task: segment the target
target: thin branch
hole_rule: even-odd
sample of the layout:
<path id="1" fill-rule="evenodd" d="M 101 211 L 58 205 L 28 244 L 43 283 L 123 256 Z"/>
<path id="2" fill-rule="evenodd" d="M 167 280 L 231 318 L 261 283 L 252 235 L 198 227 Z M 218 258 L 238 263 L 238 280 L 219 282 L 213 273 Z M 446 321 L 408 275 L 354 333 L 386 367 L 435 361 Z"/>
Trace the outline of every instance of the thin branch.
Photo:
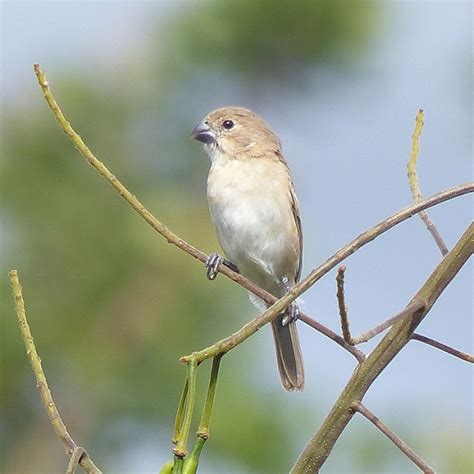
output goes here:
<path id="1" fill-rule="evenodd" d="M 322 265 L 314 270 L 285 296 L 279 300 L 277 308 L 271 308 L 226 340 L 220 341 L 216 345 L 222 345 L 222 353 L 226 352 L 236 345 L 240 343 L 281 312 L 298 296 L 312 285 L 335 266 L 357 250 L 394 226 L 418 213 L 423 210 L 445 201 L 474 191 L 474 183 L 469 183 L 449 189 L 401 210 L 362 234 L 337 252 Z M 204 264 L 208 256 L 194 247 L 175 234 L 153 216 L 133 194 L 129 192 L 109 170 L 92 153 L 64 116 L 52 94 L 44 74 L 39 65 L 35 63 L 34 70 L 46 101 L 54 116 L 60 126 L 81 154 L 113 187 L 132 207 L 151 226 L 170 243 L 176 246 Z M 222 265 L 219 272 L 226 276 L 262 299 L 270 305 L 278 300 L 272 295 L 254 284 L 246 278 Z M 314 328 L 330 338 L 329 334 L 336 336 L 331 338 L 347 350 L 356 356 L 348 344 L 331 330 L 318 323 Z M 221 352 L 215 350 L 206 358 L 205 351 L 201 351 L 200 360 L 212 357 Z M 300 315 L 300 319 L 305 320 L 304 315 Z"/>
<path id="2" fill-rule="evenodd" d="M 411 461 L 425 473 L 434 473 L 435 471 L 425 462 L 404 442 L 394 433 L 377 417 L 367 409 L 364 405 L 359 402 L 355 402 L 350 406 L 353 410 L 358 412 L 364 416 L 397 446 Z"/>
<path id="3" fill-rule="evenodd" d="M 447 353 L 465 361 L 472 363 L 474 363 L 474 356 L 468 353 L 460 351 L 442 343 L 430 338 L 420 334 L 416 333 L 412 334 L 412 339 L 426 344 L 436 348 Z"/>
<path id="4" fill-rule="evenodd" d="M 409 160 L 407 164 L 407 173 L 412 194 L 413 200 L 416 203 L 422 201 L 422 196 L 417 175 L 416 167 L 419 154 L 419 141 L 424 123 L 424 113 L 422 109 L 420 109 L 416 117 L 415 127 L 412 137 L 412 146 Z M 441 235 L 429 217 L 426 211 L 420 211 L 419 216 L 432 236 L 439 248 L 443 257 L 448 253 L 448 249 Z"/>
<path id="5" fill-rule="evenodd" d="M 412 315 L 424 307 L 426 303 L 419 299 L 415 299 L 403 310 L 399 313 L 383 322 L 372 329 L 366 332 L 352 338 L 352 344 L 357 345 L 368 341 L 385 330 L 390 327 L 394 324 L 407 316 Z"/>
<path id="6" fill-rule="evenodd" d="M 329 338 L 352 354 L 359 361 L 357 362 L 362 362 L 366 357 L 364 353 L 344 340 L 341 336 L 337 334 L 333 331 L 304 313 L 299 313 L 298 319 L 322 334 Z"/>
<path id="7" fill-rule="evenodd" d="M 341 324 L 341 328 L 344 340 L 350 345 L 354 345 L 351 335 L 350 331 L 346 303 L 345 305 L 344 284 L 344 279 L 346 267 L 343 265 L 341 265 L 338 270 L 336 279 L 337 285 L 337 293 L 336 293 L 338 305 Z"/>
<path id="8" fill-rule="evenodd" d="M 354 402 L 360 402 L 372 384 L 386 367 L 411 339 L 416 328 L 428 313 L 438 298 L 473 253 L 474 241 L 474 224 L 471 223 L 453 248 L 441 261 L 411 301 L 419 300 L 427 302 L 424 307 L 410 316 L 407 316 L 394 324 L 390 330 L 363 362 L 358 366 L 323 423 L 310 440 L 293 467 L 291 472 L 295 474 L 314 472 L 318 472 L 332 450 L 337 440 L 351 419 L 354 413 L 351 407 Z"/>
<path id="9" fill-rule="evenodd" d="M 101 474 L 100 469 L 95 465 L 90 457 L 83 448 L 78 447 L 68 432 L 56 406 L 49 388 L 45 374 L 42 367 L 41 360 L 37 352 L 27 319 L 22 292 L 22 288 L 19 281 L 18 273 L 15 269 L 9 272 L 10 283 L 15 303 L 17 316 L 22 338 L 25 344 L 26 352 L 36 379 L 36 386 L 39 392 L 44 406 L 56 434 L 62 443 L 66 451 L 71 457 L 68 469 L 74 469 L 75 464 L 79 463 L 85 472 L 92 474 Z"/>

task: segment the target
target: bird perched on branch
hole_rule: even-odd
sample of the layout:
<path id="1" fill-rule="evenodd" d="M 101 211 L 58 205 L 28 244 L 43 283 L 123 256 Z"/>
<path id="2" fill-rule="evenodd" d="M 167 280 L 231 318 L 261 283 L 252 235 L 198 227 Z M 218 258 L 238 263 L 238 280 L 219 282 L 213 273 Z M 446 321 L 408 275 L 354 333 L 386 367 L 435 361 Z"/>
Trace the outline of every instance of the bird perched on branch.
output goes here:
<path id="1" fill-rule="evenodd" d="M 219 242 L 228 260 L 213 253 L 206 262 L 208 279 L 215 279 L 220 264 L 224 264 L 241 273 L 259 286 L 277 297 L 281 297 L 300 279 L 302 259 L 302 233 L 298 203 L 289 169 L 283 156 L 279 139 L 269 128 L 262 118 L 250 110 L 238 107 L 224 107 L 211 112 L 192 131 L 191 137 L 203 143 L 211 162 L 207 183 L 208 204 Z M 302 390 L 304 385 L 304 371 L 296 324 L 298 309 L 293 303 L 286 311 L 272 322 L 278 367 L 283 387 L 288 390 Z M 266 308 L 262 301 L 250 293 L 250 300 L 259 308 Z"/>

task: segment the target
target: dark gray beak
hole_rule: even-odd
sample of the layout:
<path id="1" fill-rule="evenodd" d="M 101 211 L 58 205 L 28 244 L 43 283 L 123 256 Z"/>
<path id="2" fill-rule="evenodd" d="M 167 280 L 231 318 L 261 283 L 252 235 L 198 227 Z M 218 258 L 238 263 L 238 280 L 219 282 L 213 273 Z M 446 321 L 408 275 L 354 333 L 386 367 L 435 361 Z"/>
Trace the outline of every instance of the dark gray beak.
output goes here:
<path id="1" fill-rule="evenodd" d="M 215 143 L 216 139 L 216 135 L 215 134 L 210 127 L 203 122 L 201 122 L 192 130 L 191 134 L 191 138 L 206 144 L 210 144 Z"/>

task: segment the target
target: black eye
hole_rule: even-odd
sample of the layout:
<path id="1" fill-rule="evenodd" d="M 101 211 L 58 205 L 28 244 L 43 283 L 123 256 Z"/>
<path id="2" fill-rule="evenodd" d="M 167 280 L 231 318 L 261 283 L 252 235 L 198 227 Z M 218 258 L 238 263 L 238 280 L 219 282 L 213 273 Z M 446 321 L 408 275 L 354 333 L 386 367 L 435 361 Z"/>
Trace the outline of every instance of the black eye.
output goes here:
<path id="1" fill-rule="evenodd" d="M 225 120 L 222 125 L 225 129 L 229 130 L 234 127 L 234 122 L 231 120 Z"/>

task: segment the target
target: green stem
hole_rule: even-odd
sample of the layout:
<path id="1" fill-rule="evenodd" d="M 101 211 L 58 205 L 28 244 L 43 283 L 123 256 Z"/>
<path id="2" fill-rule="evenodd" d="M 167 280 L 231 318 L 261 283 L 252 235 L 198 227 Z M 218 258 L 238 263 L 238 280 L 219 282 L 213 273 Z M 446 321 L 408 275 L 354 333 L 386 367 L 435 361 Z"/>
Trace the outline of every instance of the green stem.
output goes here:
<path id="1" fill-rule="evenodd" d="M 172 451 L 179 457 L 183 458 L 187 455 L 186 448 L 192 421 L 192 419 L 195 402 L 196 389 L 197 365 L 196 361 L 189 361 L 187 365 L 188 372 L 187 377 L 188 388 L 187 393 L 187 403 L 184 412 L 184 416 L 181 430 L 176 448 Z"/>
<path id="2" fill-rule="evenodd" d="M 183 474 L 195 474 L 197 471 L 200 455 L 202 451 L 204 445 L 207 439 L 200 437 L 198 437 L 191 453 L 189 457 L 187 457 L 184 461 Z"/>
<path id="3" fill-rule="evenodd" d="M 200 423 L 199 428 L 198 426 L 197 436 L 206 440 L 209 436 L 209 428 L 215 396 L 217 384 L 219 369 L 221 360 L 223 355 L 221 354 L 213 358 L 212 366 L 208 389 L 206 397 L 205 404 Z"/>
<path id="4" fill-rule="evenodd" d="M 184 460 L 183 474 L 193 474 L 197 472 L 200 457 L 203 447 L 209 436 L 209 428 L 215 396 L 219 370 L 222 355 L 219 355 L 213 358 L 209 384 L 201 420 L 196 434 L 197 438 L 191 454 Z"/>
<path id="5" fill-rule="evenodd" d="M 188 392 L 188 377 L 186 379 L 180 398 L 178 407 L 175 420 L 174 433 L 172 441 L 173 444 L 178 444 L 181 432 L 184 410 L 186 403 Z"/>
<path id="6" fill-rule="evenodd" d="M 183 457 L 179 456 L 175 454 L 174 459 L 173 469 L 172 470 L 173 474 L 182 474 L 183 472 L 184 465 L 184 461 Z"/>

